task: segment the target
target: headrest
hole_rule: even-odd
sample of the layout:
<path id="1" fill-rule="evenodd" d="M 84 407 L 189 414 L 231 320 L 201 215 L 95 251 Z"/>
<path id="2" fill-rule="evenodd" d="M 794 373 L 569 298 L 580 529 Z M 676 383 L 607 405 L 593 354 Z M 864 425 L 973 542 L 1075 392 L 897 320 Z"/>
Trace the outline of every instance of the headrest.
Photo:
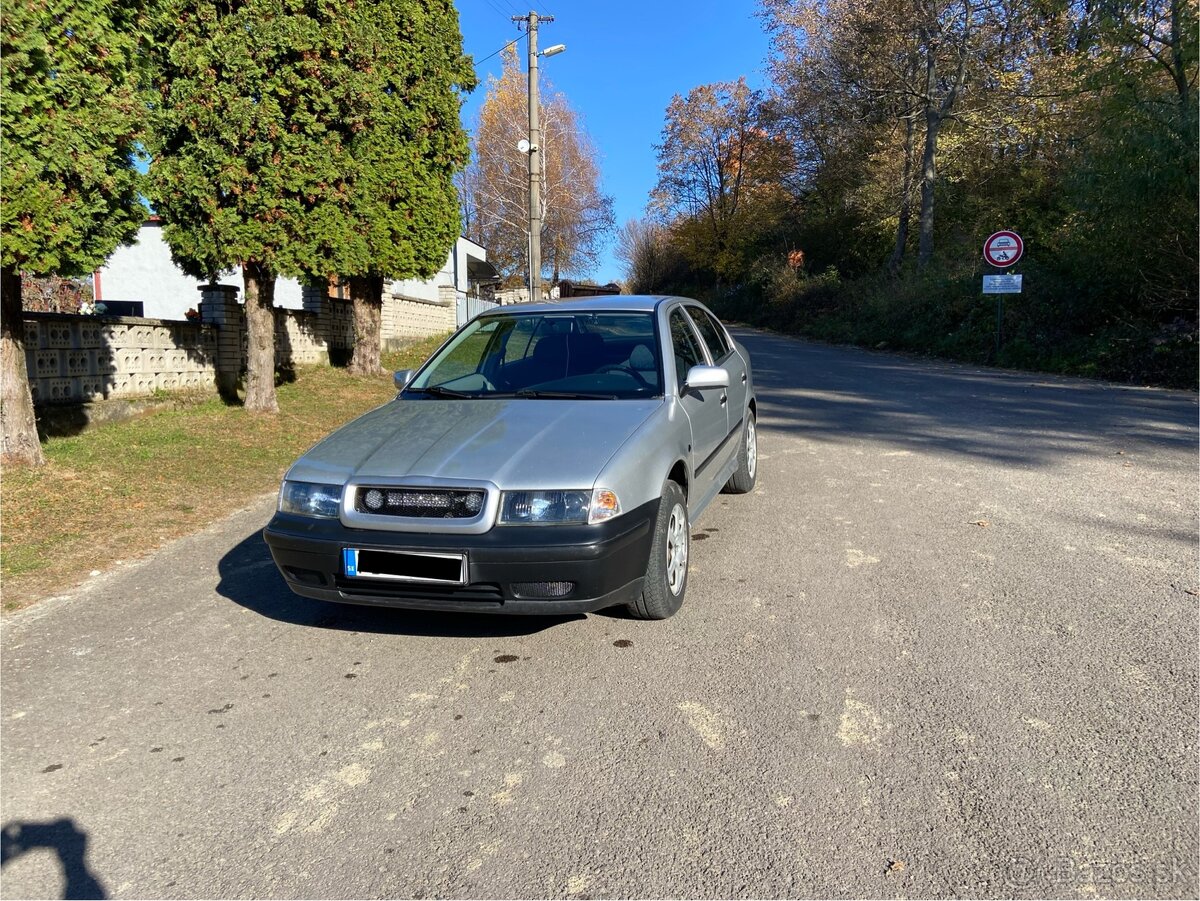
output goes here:
<path id="1" fill-rule="evenodd" d="M 567 334 L 549 334 L 540 338 L 533 351 L 533 358 L 545 360 L 565 357 L 567 349 Z"/>
<path id="2" fill-rule="evenodd" d="M 655 359 L 651 350 L 644 344 L 637 344 L 630 355 L 630 365 L 634 370 L 643 371 L 653 371 L 656 367 Z"/>

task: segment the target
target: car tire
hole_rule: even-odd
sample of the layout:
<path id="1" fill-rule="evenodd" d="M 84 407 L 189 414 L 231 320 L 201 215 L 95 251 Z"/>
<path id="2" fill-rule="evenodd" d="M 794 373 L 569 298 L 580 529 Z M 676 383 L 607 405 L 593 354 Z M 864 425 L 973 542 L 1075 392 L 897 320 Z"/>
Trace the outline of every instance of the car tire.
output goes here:
<path id="1" fill-rule="evenodd" d="M 668 618 L 681 608 L 686 590 L 688 557 L 690 536 L 686 497 L 677 482 L 667 481 L 663 489 L 642 594 L 627 606 L 629 613 L 637 619 L 659 620 Z"/>
<path id="2" fill-rule="evenodd" d="M 758 456 L 757 449 L 757 440 L 756 419 L 753 410 L 747 410 L 743 430 L 741 445 L 738 454 L 737 468 L 724 487 L 723 493 L 742 494 L 751 492 L 756 485 Z"/>

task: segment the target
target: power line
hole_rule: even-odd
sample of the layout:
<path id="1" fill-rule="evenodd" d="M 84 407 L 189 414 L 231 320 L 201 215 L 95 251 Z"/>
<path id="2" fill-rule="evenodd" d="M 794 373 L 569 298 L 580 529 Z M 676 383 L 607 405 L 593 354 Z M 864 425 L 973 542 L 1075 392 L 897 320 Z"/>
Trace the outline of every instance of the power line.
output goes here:
<path id="1" fill-rule="evenodd" d="M 518 36 L 497 50 L 485 57 L 479 60 L 474 64 L 476 69 L 480 67 L 483 63 L 501 53 L 509 47 L 521 40 L 523 36 Z"/>
<path id="2" fill-rule="evenodd" d="M 499 15 L 503 17 L 507 18 L 507 14 L 498 6 L 494 0 L 485 0 L 483 1 Z"/>

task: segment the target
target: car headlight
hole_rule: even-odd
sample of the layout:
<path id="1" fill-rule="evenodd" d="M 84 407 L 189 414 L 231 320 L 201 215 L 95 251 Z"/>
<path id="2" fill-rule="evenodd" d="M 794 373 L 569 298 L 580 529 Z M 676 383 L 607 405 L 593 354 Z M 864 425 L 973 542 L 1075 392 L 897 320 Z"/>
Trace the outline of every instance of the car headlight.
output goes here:
<path id="1" fill-rule="evenodd" d="M 499 524 L 593 524 L 613 518 L 622 512 L 617 494 L 607 489 L 596 489 L 592 491 L 582 490 L 520 491 L 502 492 L 499 520 Z"/>
<path id="2" fill-rule="evenodd" d="M 279 512 L 311 516 L 335 518 L 339 516 L 342 496 L 342 486 L 285 480 L 281 488 L 279 502 Z"/>

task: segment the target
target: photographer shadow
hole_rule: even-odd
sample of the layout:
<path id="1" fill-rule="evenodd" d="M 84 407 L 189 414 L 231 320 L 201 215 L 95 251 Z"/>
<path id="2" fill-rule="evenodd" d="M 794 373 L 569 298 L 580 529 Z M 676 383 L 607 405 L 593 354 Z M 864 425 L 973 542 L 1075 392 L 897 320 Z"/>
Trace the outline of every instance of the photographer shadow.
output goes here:
<path id="1" fill-rule="evenodd" d="M 5 824 L 0 835 L 0 870 L 29 852 L 42 848 L 49 848 L 57 857 L 63 872 L 64 880 L 63 899 L 104 899 L 109 897 L 102 883 L 90 870 L 86 861 L 88 841 L 88 834 L 69 817 L 56 820 L 44 822 L 15 821 Z"/>

